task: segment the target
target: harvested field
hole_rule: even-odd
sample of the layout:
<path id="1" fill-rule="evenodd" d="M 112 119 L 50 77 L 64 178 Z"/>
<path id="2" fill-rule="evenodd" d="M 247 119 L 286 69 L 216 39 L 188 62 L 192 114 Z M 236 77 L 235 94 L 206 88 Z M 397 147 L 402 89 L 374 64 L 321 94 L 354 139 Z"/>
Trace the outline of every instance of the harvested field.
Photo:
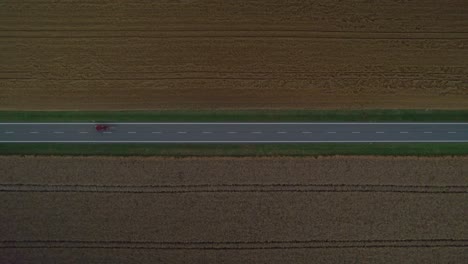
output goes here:
<path id="1" fill-rule="evenodd" d="M 236 263 L 240 261 L 264 263 L 310 263 L 311 258 L 316 263 L 342 263 L 343 259 L 352 259 L 358 262 L 464 262 L 468 245 L 468 225 L 466 221 L 468 183 L 468 158 L 415 158 L 353 157 L 290 158 L 187 158 L 31 157 L 0 157 L 0 194 L 2 202 L 0 206 L 0 255 L 4 260 L 36 261 L 78 263 L 97 263 L 104 259 L 112 263 L 136 262 L 143 263 Z"/>
<path id="2" fill-rule="evenodd" d="M 121 0 L 88 2 L 78 1 L 21 1 L 5 0 L 0 6 L 0 109 L 33 110 L 84 109 L 93 110 L 251 108 L 305 108 L 309 109 L 394 108 L 413 108 L 468 109 L 468 54 L 466 50 L 468 43 L 468 6 L 464 0 L 438 1 L 404 1 L 384 0 L 370 5 L 367 1 L 342 2 L 337 0 L 305 1 L 260 0 L 227 2 L 207 0 L 189 1 L 149 0 L 129 1 Z"/>

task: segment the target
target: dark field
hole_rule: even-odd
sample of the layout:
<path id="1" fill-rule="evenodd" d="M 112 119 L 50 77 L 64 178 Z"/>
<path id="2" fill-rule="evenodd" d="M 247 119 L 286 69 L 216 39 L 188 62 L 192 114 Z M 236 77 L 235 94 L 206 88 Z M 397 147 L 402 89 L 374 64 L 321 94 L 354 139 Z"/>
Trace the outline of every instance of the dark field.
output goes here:
<path id="1" fill-rule="evenodd" d="M 241 262 L 274 263 L 339 263 L 346 261 L 385 263 L 392 262 L 465 262 L 468 237 L 466 217 L 468 185 L 468 158 L 399 158 L 365 157 L 291 158 L 129 158 L 91 157 L 87 158 L 55 157 L 12 157 L 0 157 L 0 194 L 2 202 L 0 209 L 1 256 L 6 260 L 16 259 L 28 263 L 30 259 L 74 263 L 119 263 L 136 261 L 140 263 L 237 263 Z"/>
<path id="2" fill-rule="evenodd" d="M 204 109 L 222 108 L 235 109 L 271 108 L 286 109 L 362 109 L 367 108 L 468 109 L 468 54 L 466 50 L 468 43 L 468 6 L 464 0 L 441 1 L 437 0 L 415 1 L 384 0 L 379 2 L 324 0 L 317 1 L 245 0 L 232 2 L 208 0 L 155 1 L 149 0 L 129 1 L 123 0 L 101 1 L 27 1 L 5 0 L 0 5 L 0 110 L 67 110 Z"/>

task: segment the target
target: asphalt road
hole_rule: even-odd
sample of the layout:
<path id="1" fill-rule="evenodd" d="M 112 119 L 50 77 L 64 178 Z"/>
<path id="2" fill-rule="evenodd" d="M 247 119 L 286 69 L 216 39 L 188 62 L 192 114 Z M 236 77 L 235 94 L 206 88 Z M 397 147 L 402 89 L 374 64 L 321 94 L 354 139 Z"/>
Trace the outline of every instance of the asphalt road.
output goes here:
<path id="1" fill-rule="evenodd" d="M 291 143 L 336 142 L 468 142 L 468 123 L 112 123 L 109 130 L 104 132 L 95 131 L 95 123 L 0 123 L 0 142 L 22 143 L 31 142 L 93 143 L 224 143 Z"/>

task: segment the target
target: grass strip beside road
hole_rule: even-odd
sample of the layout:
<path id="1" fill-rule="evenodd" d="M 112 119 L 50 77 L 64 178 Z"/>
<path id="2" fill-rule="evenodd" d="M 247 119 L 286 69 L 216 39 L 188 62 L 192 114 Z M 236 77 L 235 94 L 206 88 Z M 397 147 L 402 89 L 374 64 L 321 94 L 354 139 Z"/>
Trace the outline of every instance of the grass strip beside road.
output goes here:
<path id="1" fill-rule="evenodd" d="M 0 143 L 0 155 L 74 155 L 83 156 L 100 155 L 123 156 L 166 156 L 177 157 L 200 156 L 208 157 L 217 156 L 231 156 L 235 157 L 256 156 L 316 156 L 339 155 L 375 155 L 398 156 L 427 156 L 468 155 L 468 143 L 347 143 L 340 144 L 334 143 L 296 144 L 74 144 L 52 143 Z"/>
<path id="2" fill-rule="evenodd" d="M 358 122 L 468 122 L 468 110 L 211 110 L 166 110 L 164 111 L 0 111 L 0 122 L 110 122 L 220 122 Z"/>

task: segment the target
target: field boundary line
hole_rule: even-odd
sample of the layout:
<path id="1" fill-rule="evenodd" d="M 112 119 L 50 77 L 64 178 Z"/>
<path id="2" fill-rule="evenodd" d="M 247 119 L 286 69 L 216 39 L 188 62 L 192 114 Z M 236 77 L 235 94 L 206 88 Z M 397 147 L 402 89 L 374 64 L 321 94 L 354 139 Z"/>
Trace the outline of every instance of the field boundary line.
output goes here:
<path id="1" fill-rule="evenodd" d="M 72 240 L 8 240 L 0 241 L 0 248 L 89 248 L 112 249 L 147 249 L 186 250 L 254 250 L 277 249 L 320 248 L 407 248 L 424 247 L 428 248 L 435 247 L 468 247 L 468 240 L 445 239 L 405 240 L 400 240 L 306 240 L 302 241 L 298 240 L 282 241 L 178 241 L 173 241 L 169 242 L 163 241 L 132 241 L 128 240 L 116 241 L 94 241 Z"/>
<path id="2" fill-rule="evenodd" d="M 136 194 L 143 193 L 166 194 L 189 193 L 262 193 L 283 192 L 312 193 L 329 192 L 388 193 L 415 193 L 438 194 L 453 194 L 468 193 L 468 186 L 419 186 L 389 185 L 363 185 L 356 184 L 352 185 L 340 184 L 335 185 L 305 184 L 301 185 L 273 184 L 268 185 L 254 184 L 220 184 L 188 185 L 111 185 L 88 184 L 86 185 L 75 184 L 0 184 L 0 192 L 27 192 L 50 193 L 125 193 Z"/>

